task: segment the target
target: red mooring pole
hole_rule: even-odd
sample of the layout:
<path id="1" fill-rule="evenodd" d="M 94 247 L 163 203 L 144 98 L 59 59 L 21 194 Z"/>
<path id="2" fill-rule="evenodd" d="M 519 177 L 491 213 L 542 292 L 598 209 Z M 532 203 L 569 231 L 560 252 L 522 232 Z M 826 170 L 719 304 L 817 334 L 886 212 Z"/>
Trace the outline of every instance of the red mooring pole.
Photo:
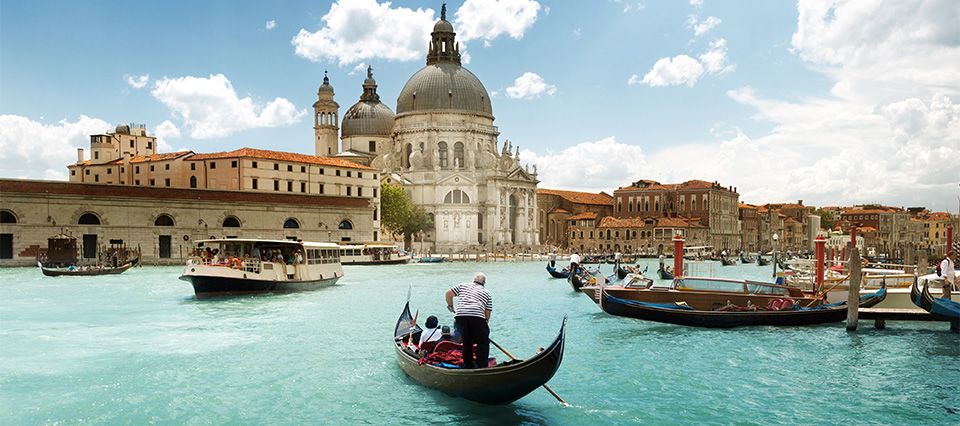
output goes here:
<path id="1" fill-rule="evenodd" d="M 818 235 L 814 241 L 815 245 L 815 287 L 817 291 L 822 290 L 824 281 L 825 263 L 825 248 L 826 240 L 822 235 Z"/>
<path id="2" fill-rule="evenodd" d="M 680 234 L 676 234 L 673 239 L 674 247 L 674 278 L 681 278 L 683 274 L 683 256 L 684 238 Z"/>

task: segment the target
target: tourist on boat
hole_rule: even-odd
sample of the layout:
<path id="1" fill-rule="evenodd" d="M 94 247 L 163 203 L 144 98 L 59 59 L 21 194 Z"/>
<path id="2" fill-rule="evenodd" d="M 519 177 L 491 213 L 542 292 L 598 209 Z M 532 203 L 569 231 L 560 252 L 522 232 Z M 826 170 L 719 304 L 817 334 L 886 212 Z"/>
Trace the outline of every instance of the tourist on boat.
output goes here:
<path id="1" fill-rule="evenodd" d="M 425 324 L 426 328 L 421 333 L 419 343 L 420 349 L 424 350 L 431 351 L 436 344 L 442 337 L 442 331 L 436 316 L 431 315 L 427 319 Z"/>
<path id="2" fill-rule="evenodd" d="M 261 253 L 259 247 L 255 246 L 254 246 L 250 254 L 252 258 L 259 260 L 261 259 Z"/>
<path id="3" fill-rule="evenodd" d="M 303 262 L 303 258 L 302 253 L 298 251 L 295 255 L 295 264 L 302 264 Z"/>
<path id="4" fill-rule="evenodd" d="M 486 277 L 484 273 L 477 272 L 472 282 L 461 283 L 449 289 L 445 294 L 445 299 L 449 311 L 455 313 L 455 324 L 462 334 L 463 344 L 463 363 L 461 367 L 467 369 L 486 367 L 489 353 L 489 328 L 488 323 L 492 310 L 492 299 L 485 286 Z M 476 359 L 479 363 L 474 363 L 474 344 L 476 344 Z M 457 297 L 457 303 L 455 308 L 453 302 L 453 297 Z"/>
<path id="5" fill-rule="evenodd" d="M 941 297 L 949 300 L 952 295 L 952 290 L 956 285 L 955 265 L 953 259 L 955 253 L 953 249 L 949 249 L 944 259 L 939 263 L 939 271 L 944 280 Z"/>

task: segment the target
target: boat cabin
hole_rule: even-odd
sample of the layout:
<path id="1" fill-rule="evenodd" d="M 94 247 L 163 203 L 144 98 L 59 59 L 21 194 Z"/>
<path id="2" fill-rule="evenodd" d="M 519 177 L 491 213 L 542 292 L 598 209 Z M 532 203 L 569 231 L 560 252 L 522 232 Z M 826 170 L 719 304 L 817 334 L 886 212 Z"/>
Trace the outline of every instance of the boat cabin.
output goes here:
<path id="1" fill-rule="evenodd" d="M 285 240 L 239 239 L 227 239 L 198 240 L 189 266 L 204 266 L 230 269 L 243 272 L 243 276 L 251 279 L 307 281 L 341 277 L 343 273 L 340 264 L 339 248 L 336 244 L 330 243 L 304 242 Z M 209 269 L 207 272 L 216 275 L 218 271 Z"/>
<path id="2" fill-rule="evenodd" d="M 410 260 L 410 256 L 401 252 L 395 244 L 388 243 L 372 242 L 374 243 L 356 244 L 343 244 L 339 246 L 341 261 L 344 265 L 367 265 L 380 264 L 405 263 Z"/>

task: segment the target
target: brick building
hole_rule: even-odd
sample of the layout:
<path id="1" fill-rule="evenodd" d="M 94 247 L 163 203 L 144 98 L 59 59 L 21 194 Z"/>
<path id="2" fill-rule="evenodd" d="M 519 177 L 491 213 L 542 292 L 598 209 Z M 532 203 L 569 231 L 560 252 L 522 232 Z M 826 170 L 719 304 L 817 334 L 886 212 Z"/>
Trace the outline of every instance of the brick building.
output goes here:
<path id="1" fill-rule="evenodd" d="M 709 230 L 709 236 L 705 244 L 713 246 L 717 250 L 732 250 L 739 247 L 741 239 L 739 221 L 739 195 L 734 187 L 724 187 L 715 182 L 692 180 L 676 184 L 663 184 L 650 180 L 640 180 L 627 187 L 620 188 L 614 192 L 614 216 L 618 218 L 673 218 L 682 219 L 690 223 L 698 223 Z"/>
<path id="2" fill-rule="evenodd" d="M 613 197 L 603 192 L 597 193 L 559 190 L 539 188 L 537 192 L 537 209 L 539 229 L 539 244 L 563 247 L 570 247 L 567 229 L 570 222 L 584 213 L 592 213 L 586 217 L 593 219 L 602 218 L 611 215 L 613 210 Z"/>
<path id="3" fill-rule="evenodd" d="M 684 218 L 651 217 L 643 218 L 620 218 L 608 216 L 601 219 L 591 212 L 585 212 L 570 218 L 569 237 L 571 249 L 584 253 L 606 253 L 621 252 L 635 254 L 657 255 L 672 251 L 672 237 L 677 234 L 685 236 L 687 245 L 692 246 L 704 245 L 710 238 L 709 229 L 698 221 Z"/>

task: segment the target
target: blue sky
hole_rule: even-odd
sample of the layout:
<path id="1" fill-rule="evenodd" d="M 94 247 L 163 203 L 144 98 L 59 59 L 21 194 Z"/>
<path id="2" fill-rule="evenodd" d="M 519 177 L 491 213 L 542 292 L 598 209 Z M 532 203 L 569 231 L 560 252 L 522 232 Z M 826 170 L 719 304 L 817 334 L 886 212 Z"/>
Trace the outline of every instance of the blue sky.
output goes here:
<path id="1" fill-rule="evenodd" d="M 666 182 L 697 178 L 737 186 L 743 201 L 759 203 L 802 199 L 813 205 L 876 202 L 956 210 L 960 179 L 960 78 L 960 30 L 952 18 L 960 18 L 960 4 L 949 1 L 902 1 L 873 4 L 837 1 L 600 1 L 468 0 L 449 2 L 448 13 L 469 56 L 469 67 L 490 90 L 501 142 L 508 139 L 523 150 L 522 159 L 538 165 L 544 187 L 611 191 L 641 177 Z M 440 2 L 367 0 L 258 2 L 210 1 L 199 2 L 39 1 L 4 1 L 0 2 L 0 118 L 1 177 L 64 178 L 78 146 L 87 147 L 86 134 L 106 130 L 121 122 L 141 122 L 164 139 L 164 148 L 209 152 L 246 146 L 302 152 L 312 151 L 311 106 L 326 69 L 343 111 L 359 98 L 363 64 L 373 65 L 382 100 L 392 109 L 406 79 L 424 65 L 425 43 L 420 42 L 439 16 Z M 294 44 L 299 33 L 315 38 Z M 954 158 L 952 168 L 942 158 Z"/>

